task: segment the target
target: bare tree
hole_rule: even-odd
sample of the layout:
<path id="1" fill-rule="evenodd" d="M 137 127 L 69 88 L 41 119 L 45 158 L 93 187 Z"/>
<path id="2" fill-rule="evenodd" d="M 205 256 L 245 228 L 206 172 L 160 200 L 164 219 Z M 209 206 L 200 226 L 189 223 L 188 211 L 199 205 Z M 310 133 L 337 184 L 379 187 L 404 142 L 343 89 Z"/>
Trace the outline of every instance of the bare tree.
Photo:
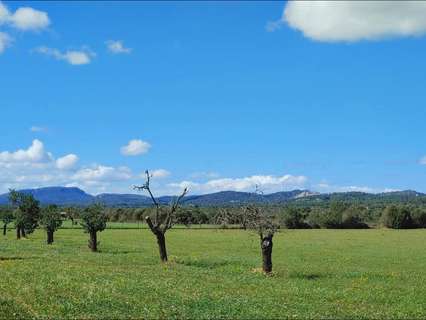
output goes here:
<path id="1" fill-rule="evenodd" d="M 248 218 L 247 223 L 248 228 L 257 232 L 260 238 L 260 243 L 262 255 L 262 259 L 263 263 L 262 268 L 265 273 L 272 273 L 272 260 L 273 238 L 274 235 L 277 230 L 277 226 L 268 215 L 262 212 L 261 208 L 254 204 L 251 204 L 247 206 L 246 205 L 245 210 Z"/>
<path id="2" fill-rule="evenodd" d="M 263 264 L 262 268 L 264 272 L 268 274 L 272 272 L 272 259 L 273 237 L 278 227 L 273 221 L 271 216 L 264 210 L 266 208 L 259 206 L 256 202 L 256 196 L 262 193 L 256 185 L 256 190 L 253 194 L 253 198 L 249 204 L 241 208 L 238 214 L 238 220 L 243 229 L 248 229 L 257 232 L 260 238 L 260 242 Z M 221 224 L 228 224 L 230 220 L 231 222 L 233 217 L 230 211 L 225 208 L 219 208 L 219 211 L 216 217 L 216 223 Z"/>
<path id="3" fill-rule="evenodd" d="M 168 230 L 172 228 L 175 219 L 175 215 L 181 201 L 188 192 L 188 190 L 186 187 L 183 191 L 169 206 L 161 206 L 157 199 L 154 196 L 150 188 L 150 179 L 152 176 L 147 169 L 146 172 L 146 181 L 144 185 L 140 186 L 134 186 L 134 189 L 141 191 L 142 190 L 146 190 L 150 196 L 154 205 L 155 209 L 155 213 L 153 219 L 148 215 L 145 219 L 149 227 L 152 232 L 156 237 L 159 249 L 160 258 L 163 263 L 168 261 L 166 246 L 165 234 Z"/>

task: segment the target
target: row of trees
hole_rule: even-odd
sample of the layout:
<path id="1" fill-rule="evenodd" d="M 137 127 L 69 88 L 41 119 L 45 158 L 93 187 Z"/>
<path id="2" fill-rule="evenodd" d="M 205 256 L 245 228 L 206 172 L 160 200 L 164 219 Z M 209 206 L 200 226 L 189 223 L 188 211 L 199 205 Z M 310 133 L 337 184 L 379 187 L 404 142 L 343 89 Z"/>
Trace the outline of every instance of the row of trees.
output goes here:
<path id="1" fill-rule="evenodd" d="M 55 205 L 51 205 L 41 208 L 39 202 L 30 194 L 18 192 L 14 190 L 10 190 L 9 199 L 11 206 L 10 210 L 3 210 L 1 217 L 4 223 L 3 230 L 3 234 L 6 235 L 8 225 L 13 221 L 16 231 L 16 237 L 18 240 L 34 232 L 38 226 L 42 226 L 46 230 L 47 244 L 52 244 L 54 241 L 54 233 L 61 227 L 63 219 L 60 208 Z M 81 222 L 80 223 L 85 231 L 89 234 L 89 248 L 93 251 L 97 251 L 98 242 L 97 239 L 97 232 L 102 231 L 106 228 L 107 217 L 103 207 L 97 203 L 79 212 L 78 216 Z"/>

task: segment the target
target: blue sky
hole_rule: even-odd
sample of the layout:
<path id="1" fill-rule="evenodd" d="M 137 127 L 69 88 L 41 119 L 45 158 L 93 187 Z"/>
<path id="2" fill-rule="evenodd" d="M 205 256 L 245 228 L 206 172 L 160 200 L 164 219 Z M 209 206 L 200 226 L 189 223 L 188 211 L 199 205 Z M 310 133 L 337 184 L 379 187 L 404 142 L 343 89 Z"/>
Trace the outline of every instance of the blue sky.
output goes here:
<path id="1" fill-rule="evenodd" d="M 257 183 L 267 192 L 303 188 L 324 192 L 352 190 L 379 192 L 387 190 L 410 189 L 426 192 L 426 142 L 424 130 L 426 93 L 425 25 L 426 11 L 422 3 L 413 11 L 391 3 L 374 4 L 380 17 L 362 15 L 362 30 L 346 24 L 347 18 L 370 10 L 368 1 L 361 8 L 340 7 L 328 2 L 328 9 L 310 10 L 316 15 L 310 18 L 302 8 L 282 2 L 137 3 L 93 2 L 4 2 L 0 8 L 0 107 L 2 122 L 0 129 L 0 192 L 12 187 L 19 188 L 57 185 L 78 186 L 92 193 L 111 192 L 130 192 L 133 184 L 143 182 L 142 174 L 145 169 L 156 170 L 155 187 L 159 194 L 174 193 L 189 184 L 192 194 L 228 190 L 252 191 Z M 328 29 L 315 22 L 331 21 Z"/>

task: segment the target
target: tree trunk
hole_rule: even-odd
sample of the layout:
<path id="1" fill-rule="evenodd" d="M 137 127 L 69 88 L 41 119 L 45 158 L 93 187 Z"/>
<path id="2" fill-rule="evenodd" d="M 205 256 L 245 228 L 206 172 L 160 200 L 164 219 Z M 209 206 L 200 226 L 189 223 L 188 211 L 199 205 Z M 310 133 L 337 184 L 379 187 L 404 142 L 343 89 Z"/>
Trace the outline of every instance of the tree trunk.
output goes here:
<path id="1" fill-rule="evenodd" d="M 26 233 L 24 228 L 21 228 L 21 231 L 22 237 L 26 238 Z"/>
<path id="2" fill-rule="evenodd" d="M 7 228 L 7 224 L 4 224 L 3 229 L 3 235 L 6 236 Z"/>
<path id="3" fill-rule="evenodd" d="M 93 231 L 95 232 L 90 232 L 89 247 L 90 248 L 92 252 L 97 252 L 97 232 Z"/>
<path id="4" fill-rule="evenodd" d="M 162 262 L 167 262 L 168 260 L 166 247 L 165 234 L 160 232 L 158 232 L 156 233 L 157 241 L 159 249 L 160 258 Z"/>
<path id="5" fill-rule="evenodd" d="M 54 241 L 54 232 L 52 230 L 48 230 L 47 233 L 47 244 L 52 244 Z"/>
<path id="6" fill-rule="evenodd" d="M 262 237 L 261 240 L 261 246 L 263 262 L 263 271 L 266 273 L 271 273 L 272 271 L 272 252 L 273 244 L 272 240 L 273 236 L 271 234 L 270 236 Z"/>
<path id="7" fill-rule="evenodd" d="M 21 230 L 19 226 L 17 227 L 16 228 L 16 234 L 18 241 L 21 237 Z"/>

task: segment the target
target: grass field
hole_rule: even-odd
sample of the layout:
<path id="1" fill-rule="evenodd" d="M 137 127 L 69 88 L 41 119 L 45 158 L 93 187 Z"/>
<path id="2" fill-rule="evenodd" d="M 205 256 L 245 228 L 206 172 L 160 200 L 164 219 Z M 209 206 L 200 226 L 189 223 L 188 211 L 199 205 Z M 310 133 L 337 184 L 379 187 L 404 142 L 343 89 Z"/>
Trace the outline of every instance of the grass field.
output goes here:
<path id="1" fill-rule="evenodd" d="M 426 230 L 395 231 L 387 230 L 367 230 L 359 231 L 325 230 L 284 231 L 276 235 L 274 245 L 274 276 L 268 276 L 252 271 L 261 264 L 257 235 L 237 230 L 171 230 L 167 235 L 170 262 L 166 265 L 160 265 L 155 240 L 148 230 L 106 230 L 100 234 L 100 253 L 91 253 L 87 247 L 87 235 L 77 229 L 64 229 L 57 231 L 54 246 L 45 245 L 45 234 L 40 229 L 27 240 L 15 241 L 13 231 L 0 240 L 0 317 L 9 318 L 50 317 L 110 318 L 291 318 L 426 318 L 426 252 L 425 248 Z"/>

